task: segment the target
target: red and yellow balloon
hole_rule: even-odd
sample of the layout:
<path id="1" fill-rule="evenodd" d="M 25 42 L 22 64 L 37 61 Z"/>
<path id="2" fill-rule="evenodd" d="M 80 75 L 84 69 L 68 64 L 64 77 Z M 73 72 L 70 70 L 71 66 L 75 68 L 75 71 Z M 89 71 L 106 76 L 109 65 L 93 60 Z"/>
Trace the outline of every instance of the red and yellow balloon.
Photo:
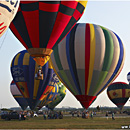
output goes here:
<path id="1" fill-rule="evenodd" d="M 10 27 L 10 28 L 14 34 L 28 51 L 30 54 L 39 65 L 42 66 L 49 60 L 50 56 L 53 51 L 54 47 L 65 37 L 70 30 L 76 23 L 79 20 L 83 13 L 87 3 L 87 1 L 73 0 L 75 1 L 21 1 L 20 4 L 18 12 Z"/>

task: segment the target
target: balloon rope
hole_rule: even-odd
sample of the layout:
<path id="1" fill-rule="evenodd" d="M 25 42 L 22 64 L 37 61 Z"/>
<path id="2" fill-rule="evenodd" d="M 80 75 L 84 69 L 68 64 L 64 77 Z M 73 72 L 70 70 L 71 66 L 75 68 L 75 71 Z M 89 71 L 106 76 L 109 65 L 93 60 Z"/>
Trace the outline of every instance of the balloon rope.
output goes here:
<path id="1" fill-rule="evenodd" d="M 6 33 L 3 39 L 1 44 L 0 49 L 2 48 L 4 42 L 8 32 L 8 28 L 6 32 Z"/>

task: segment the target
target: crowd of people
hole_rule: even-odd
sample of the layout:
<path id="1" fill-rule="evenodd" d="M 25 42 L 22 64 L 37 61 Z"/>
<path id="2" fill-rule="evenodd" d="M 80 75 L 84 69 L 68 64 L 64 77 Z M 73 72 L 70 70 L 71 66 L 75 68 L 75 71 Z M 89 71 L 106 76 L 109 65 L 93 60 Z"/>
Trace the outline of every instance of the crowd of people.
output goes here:
<path id="1" fill-rule="evenodd" d="M 81 114 L 82 118 L 87 118 L 91 117 L 93 120 L 93 115 L 97 115 L 95 114 L 97 113 L 92 111 L 90 115 L 89 112 L 86 110 L 85 110 L 82 112 L 77 111 L 75 114 L 75 112 L 72 112 L 72 116 L 73 118 L 76 113 L 77 115 L 77 117 L 80 117 Z"/>
<path id="2" fill-rule="evenodd" d="M 60 112 L 52 111 L 46 111 L 48 112 L 43 112 L 43 114 L 44 120 L 49 119 L 63 119 L 63 114 L 60 110 Z"/>
<path id="3" fill-rule="evenodd" d="M 43 114 L 43 118 L 44 120 L 51 119 L 63 119 L 63 112 L 59 111 L 60 112 L 54 111 L 44 111 Z M 87 119 L 90 117 L 92 120 L 93 118 L 93 116 L 96 115 L 96 112 L 94 111 L 95 112 L 91 111 L 89 112 L 88 110 L 85 110 L 81 112 L 79 111 L 75 111 L 77 112 L 73 111 L 71 112 L 72 116 L 73 117 L 81 117 Z M 27 116 L 28 117 L 35 117 L 35 113 L 32 111 L 22 112 L 22 110 L 19 114 L 19 120 L 25 120 Z M 113 121 L 114 119 L 115 121 L 115 116 L 113 111 L 112 113 L 112 117 L 111 115 Z M 108 112 L 106 112 L 105 116 L 108 121 Z M 76 113 L 76 116 L 75 115 Z"/>

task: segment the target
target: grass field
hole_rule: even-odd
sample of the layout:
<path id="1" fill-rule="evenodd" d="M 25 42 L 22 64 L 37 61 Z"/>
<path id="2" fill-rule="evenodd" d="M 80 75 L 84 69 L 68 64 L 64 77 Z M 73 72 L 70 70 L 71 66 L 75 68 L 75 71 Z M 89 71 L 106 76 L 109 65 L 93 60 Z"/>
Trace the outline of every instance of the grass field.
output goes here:
<path id="1" fill-rule="evenodd" d="M 31 118 L 28 119 L 23 121 L 15 120 L 8 121 L 2 120 L 0 118 L 0 129 L 121 129 L 122 126 L 128 126 L 129 128 L 130 122 L 130 117 L 124 118 L 115 118 L 115 120 L 113 120 L 110 118 L 107 120 L 106 118 L 98 117 L 94 117 L 93 119 L 89 118 L 90 119 L 84 119 L 80 117 L 79 118 L 75 117 L 74 118 L 70 117 L 64 117 L 64 119 L 50 119 L 44 120 L 42 116 L 41 117 L 37 117 Z"/>

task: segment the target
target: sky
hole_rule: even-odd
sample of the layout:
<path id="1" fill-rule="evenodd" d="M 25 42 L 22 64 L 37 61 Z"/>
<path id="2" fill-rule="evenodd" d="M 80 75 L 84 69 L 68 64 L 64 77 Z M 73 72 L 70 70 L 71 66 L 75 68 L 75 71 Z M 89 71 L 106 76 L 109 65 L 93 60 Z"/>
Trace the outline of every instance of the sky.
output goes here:
<path id="1" fill-rule="evenodd" d="M 124 66 L 120 74 L 116 79 L 114 82 L 120 81 L 128 83 L 127 78 L 127 74 L 130 70 L 130 61 L 129 57 L 130 49 L 130 1 L 126 1 L 122 0 L 123 1 L 117 1 L 119 0 L 113 1 L 111 0 L 107 1 L 89 0 L 84 13 L 82 17 L 79 21 L 79 23 L 91 23 L 103 26 L 113 31 L 118 34 L 118 35 L 121 39 L 123 41 L 126 53 L 125 61 Z M 5 108 L 16 107 L 20 106 L 18 104 L 13 97 L 10 92 L 10 84 L 12 80 L 12 78 L 10 70 L 10 65 L 13 58 L 18 52 L 25 49 L 21 43 L 15 37 L 10 30 L 9 28 L 5 33 L 0 39 L 0 60 L 1 58 L 0 65 L 0 108 Z M 82 107 L 75 97 L 67 90 L 67 94 L 63 100 L 57 107 L 61 107 L 63 106 L 80 108 Z M 103 106 L 115 107 L 115 105 L 111 102 L 107 96 L 106 90 L 105 90 L 97 97 L 96 101 L 89 107 Z M 128 100 L 125 106 L 130 106 L 130 101 Z"/>

